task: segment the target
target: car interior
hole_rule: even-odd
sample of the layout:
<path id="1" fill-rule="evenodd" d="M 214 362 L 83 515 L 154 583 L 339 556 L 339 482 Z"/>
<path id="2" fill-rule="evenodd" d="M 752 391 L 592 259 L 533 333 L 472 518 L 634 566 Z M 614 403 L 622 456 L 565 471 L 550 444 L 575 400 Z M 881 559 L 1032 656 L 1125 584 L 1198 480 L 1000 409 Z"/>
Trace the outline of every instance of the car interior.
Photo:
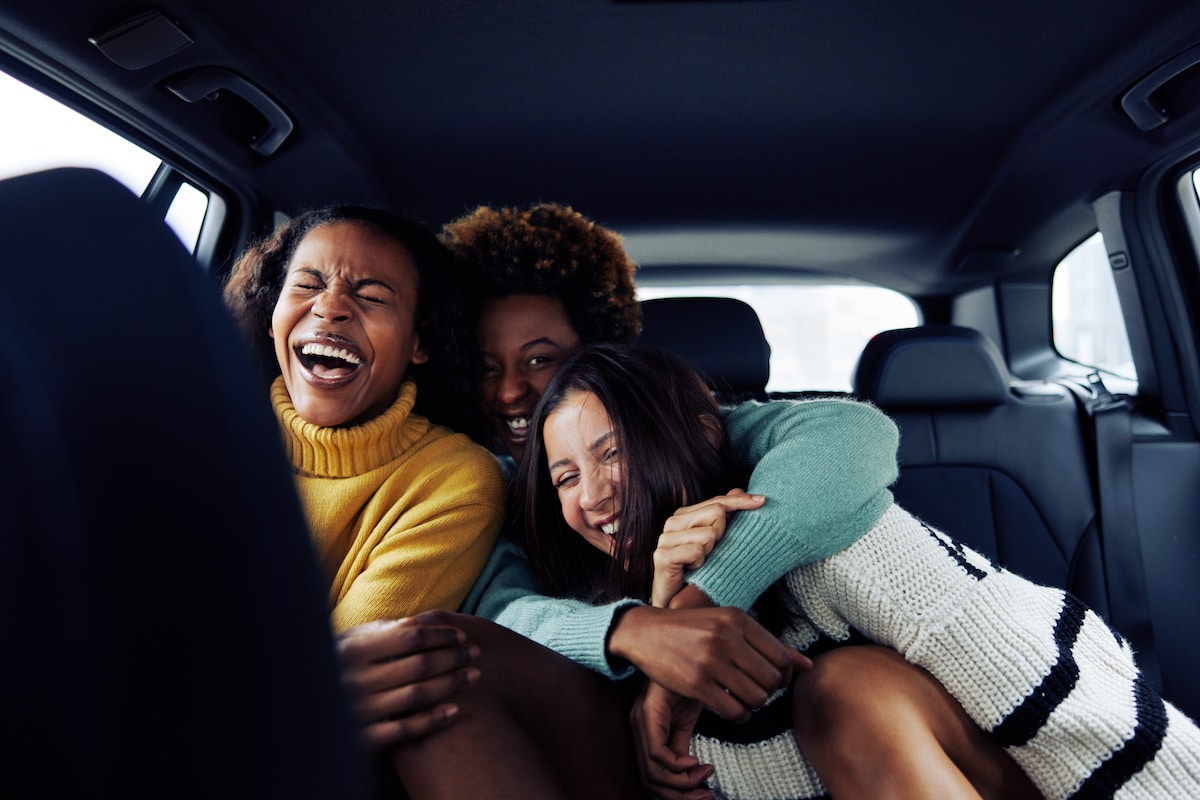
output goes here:
<path id="1" fill-rule="evenodd" d="M 240 251 L 287 215 L 336 201 L 383 205 L 435 229 L 478 205 L 567 204 L 622 235 L 644 290 L 642 344 L 677 352 L 700 370 L 724 402 L 846 395 L 876 404 L 901 427 L 899 503 L 1009 569 L 1072 592 L 1105 616 L 1132 645 L 1147 676 L 1181 710 L 1200 719 L 1200 395 L 1200 6 L 1187 0 L 813 4 L 795 0 L 455 0 L 362 4 L 179 0 L 155 4 L 10 0 L 0 7 L 0 74 L 52 99 L 147 153 L 151 166 L 135 186 L 99 175 L 81 156 L 62 163 L 25 162 L 0 175 L 5 276 L 0 295 L 12 341 L 47 349 L 34 357 L 5 350 L 13 379 L 4 392 L 5 490 L 20 536 L 3 565 L 12 606 L 30 607 L 20 566 L 35 553 L 38 575 L 70 566 L 61 597 L 37 601 L 47 614 L 13 633 L 60 624 L 107 562 L 83 559 L 152 536 L 169 540 L 157 558 L 208 571 L 216 560 L 189 561 L 208 524 L 245 539 L 247 509 L 229 487 L 256 488 L 269 468 L 224 463 L 233 438 L 271 439 L 267 403 L 239 395 L 237 357 L 226 355 L 216 291 Z M 205 456 L 165 485 L 141 462 L 169 458 L 143 440 L 158 436 L 163 382 L 196 379 L 171 363 L 183 355 L 221 387 L 212 407 L 170 407 L 215 428 Z M 902 299 L 915 323 L 831 299 L 817 312 L 791 298 L 793 288 L 834 296 L 864 286 Z M 108 490 L 47 500 L 41 488 L 79 447 Z M 129 315 L 197 305 L 196 315 L 165 318 L 159 354 L 105 357 L 106 350 L 145 350 L 120 323 Z M 95 614 L 160 603 L 139 629 L 169 629 L 183 585 L 164 585 Z M 114 413 L 101 441 L 75 435 L 88 422 L 63 403 L 84 391 Z M 158 491 L 157 507 L 182 506 L 180 530 L 161 532 L 123 509 Z M 30 120 L 16 108 L 0 108 L 0 151 L 29 149 L 5 140 Z M 261 613 L 283 614 L 280 597 L 311 603 L 311 585 L 295 581 Z M 784 370 L 834 358 L 836 381 Z M 309 690 L 317 697 L 330 688 L 332 665 L 316 660 Z M 186 236 L 171 217 L 189 196 L 201 198 Z M 99 448 L 118 453 L 138 470 L 105 470 Z M 272 531 L 296 551 L 293 521 L 280 518 Z M 298 647 L 327 647 L 319 632 L 294 630 Z M 300 552 L 271 570 L 308 573 Z M 74 541 L 54 533 L 63 526 L 100 537 Z M 266 569 L 257 549 L 236 569 Z M 239 578 L 210 576 L 236 592 Z"/>

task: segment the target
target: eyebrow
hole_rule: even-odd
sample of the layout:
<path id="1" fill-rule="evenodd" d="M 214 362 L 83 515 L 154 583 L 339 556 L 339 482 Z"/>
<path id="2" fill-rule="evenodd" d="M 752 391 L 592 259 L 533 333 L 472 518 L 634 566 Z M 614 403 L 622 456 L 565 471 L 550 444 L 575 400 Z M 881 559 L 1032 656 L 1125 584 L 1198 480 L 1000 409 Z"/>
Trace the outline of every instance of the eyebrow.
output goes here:
<path id="1" fill-rule="evenodd" d="M 589 452 L 594 451 L 613 439 L 615 439 L 615 430 L 610 430 L 600 436 L 586 448 Z M 553 472 L 554 469 L 561 466 L 565 466 L 571 463 L 571 458 L 562 458 L 548 466 L 548 472 Z"/>
<path id="2" fill-rule="evenodd" d="M 519 349 L 523 351 L 527 350 L 535 346 L 545 344 L 561 348 L 561 345 L 551 338 L 547 337 L 539 337 L 522 344 Z"/>
<path id="3" fill-rule="evenodd" d="M 368 286 L 378 287 L 388 291 L 393 294 L 397 294 L 395 288 L 386 282 L 373 278 L 363 278 L 352 283 L 351 288 L 356 291 Z M 303 273 L 319 279 L 324 283 L 329 282 L 325 273 L 315 267 L 307 267 L 301 266 L 294 271 L 297 273 Z"/>
<path id="4" fill-rule="evenodd" d="M 523 353 L 532 348 L 539 345 L 549 345 L 560 349 L 564 349 L 561 345 L 551 338 L 547 337 L 540 337 L 524 343 L 519 346 L 518 350 Z M 497 357 L 490 351 L 484 350 L 480 350 L 481 355 L 495 359 Z"/>

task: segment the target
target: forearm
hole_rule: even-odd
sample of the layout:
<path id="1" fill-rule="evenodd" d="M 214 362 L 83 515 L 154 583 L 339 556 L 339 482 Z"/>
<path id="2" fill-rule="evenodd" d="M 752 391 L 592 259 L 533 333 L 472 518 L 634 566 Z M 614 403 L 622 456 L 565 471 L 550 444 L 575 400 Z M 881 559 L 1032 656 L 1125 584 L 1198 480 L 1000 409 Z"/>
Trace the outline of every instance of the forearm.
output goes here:
<path id="1" fill-rule="evenodd" d="M 773 583 L 794 568 L 821 560 L 846 548 L 864 534 L 893 501 L 888 487 L 897 479 L 898 430 L 891 420 L 869 404 L 831 399 L 827 401 L 746 403 L 728 413 L 725 424 L 738 459 L 755 466 L 746 490 L 767 497 L 763 507 L 734 515 L 724 538 L 707 562 L 687 578 L 720 605 L 746 609 Z"/>
<path id="2" fill-rule="evenodd" d="M 610 659 L 606 641 L 622 610 L 638 603 L 630 599 L 597 607 L 571 598 L 551 598 L 540 593 L 528 562 L 519 545 L 503 539 L 494 550 L 481 576 L 462 607 L 463 612 L 488 618 L 601 674 L 618 680 L 632 673 L 631 665 Z"/>

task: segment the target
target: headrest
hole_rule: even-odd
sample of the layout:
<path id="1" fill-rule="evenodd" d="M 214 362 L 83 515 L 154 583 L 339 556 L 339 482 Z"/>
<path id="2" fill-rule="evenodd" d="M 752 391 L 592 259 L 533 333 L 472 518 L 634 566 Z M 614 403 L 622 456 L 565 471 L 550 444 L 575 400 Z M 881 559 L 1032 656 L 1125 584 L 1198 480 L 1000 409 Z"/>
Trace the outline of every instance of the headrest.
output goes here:
<path id="1" fill-rule="evenodd" d="M 991 406 L 1003 404 L 1007 400 L 1009 379 L 1001 354 L 992 342 L 976 329 L 949 325 L 929 325 L 881 332 L 869 341 L 860 357 L 854 376 L 854 394 L 884 408 L 896 408 L 920 406 Z"/>
<path id="2" fill-rule="evenodd" d="M 770 349 L 757 314 L 751 306 L 741 300 L 718 297 L 671 297 L 641 301 L 642 331 L 637 344 L 675 354 L 699 371 L 720 394 L 741 395 L 764 395 L 770 371 Z"/>

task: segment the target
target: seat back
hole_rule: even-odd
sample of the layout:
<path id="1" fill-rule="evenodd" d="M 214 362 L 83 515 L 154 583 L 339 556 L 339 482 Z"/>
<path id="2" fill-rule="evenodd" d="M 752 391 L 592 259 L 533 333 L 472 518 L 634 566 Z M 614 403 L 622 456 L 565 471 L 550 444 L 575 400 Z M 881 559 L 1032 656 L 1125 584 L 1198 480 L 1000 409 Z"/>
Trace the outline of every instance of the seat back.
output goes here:
<path id="1" fill-rule="evenodd" d="M 0 181 L 0 367 L 6 376 L 0 395 L 0 499 L 6 517 L 0 543 L 0 642 L 0 699 L 7 752 L 6 789 L 14 796 L 366 796 L 362 758 L 338 676 L 324 589 L 273 414 L 215 286 L 144 203 L 107 176 L 91 170 L 62 169 Z"/>
<path id="2" fill-rule="evenodd" d="M 642 329 L 637 344 L 677 355 L 702 374 L 722 401 L 731 402 L 743 399 L 765 399 L 770 370 L 770 349 L 757 314 L 751 306 L 739 299 L 718 297 L 670 297 L 641 301 Z"/>
<path id="3" fill-rule="evenodd" d="M 894 419 L 901 430 L 900 477 L 893 489 L 897 502 L 924 520 L 1016 572 L 1038 582 L 1069 589 L 1103 614 L 1108 612 L 1096 532 L 1096 514 L 1084 438 L 1074 400 L 1064 388 L 1051 384 L 1013 382 L 995 345 L 976 330 L 957 326 L 925 326 L 881 332 L 866 345 L 854 373 L 854 394 L 877 405 Z"/>

